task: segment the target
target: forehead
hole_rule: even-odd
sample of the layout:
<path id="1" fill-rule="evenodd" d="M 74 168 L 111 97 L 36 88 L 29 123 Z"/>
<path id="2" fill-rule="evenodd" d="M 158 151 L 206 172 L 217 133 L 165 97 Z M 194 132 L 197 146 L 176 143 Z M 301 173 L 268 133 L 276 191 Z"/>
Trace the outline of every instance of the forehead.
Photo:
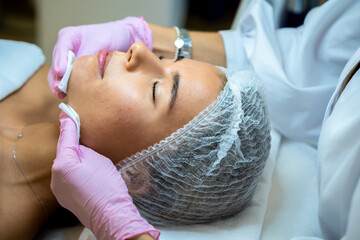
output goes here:
<path id="1" fill-rule="evenodd" d="M 178 70 L 180 73 L 182 81 L 187 85 L 193 85 L 194 90 L 200 90 L 206 92 L 210 92 L 219 88 L 222 86 L 222 76 L 223 74 L 221 70 L 210 64 L 202 62 L 189 59 L 184 59 L 174 64 L 176 65 L 175 70 Z"/>
<path id="2" fill-rule="evenodd" d="M 182 120 L 183 124 L 190 121 L 215 100 L 218 96 L 221 90 L 222 85 L 221 71 L 212 65 L 205 63 L 187 59 L 183 59 L 177 63 L 177 67 L 180 74 L 180 81 L 177 102 L 174 107 L 175 111 L 175 117 Z"/>

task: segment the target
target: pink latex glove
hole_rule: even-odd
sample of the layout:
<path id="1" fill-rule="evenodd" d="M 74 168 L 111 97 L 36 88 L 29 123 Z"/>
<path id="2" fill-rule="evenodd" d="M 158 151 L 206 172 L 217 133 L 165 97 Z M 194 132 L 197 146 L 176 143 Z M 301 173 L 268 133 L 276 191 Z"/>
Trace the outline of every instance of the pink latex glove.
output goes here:
<path id="1" fill-rule="evenodd" d="M 83 56 L 96 54 L 99 50 L 104 49 L 111 51 L 116 50 L 126 52 L 132 44 L 139 41 L 144 43 L 152 51 L 152 32 L 142 17 L 127 17 L 122 20 L 99 24 L 85 25 L 62 28 L 59 32 L 57 42 L 53 50 L 52 65 L 48 75 L 48 81 L 51 89 L 55 96 L 62 98 L 67 95 L 58 88 L 58 85 L 66 70 L 67 64 L 67 59 L 68 51 L 70 50 L 75 53 L 76 58 Z"/>
<path id="2" fill-rule="evenodd" d="M 127 186 L 111 160 L 78 143 L 76 126 L 73 120 L 63 112 L 60 113 L 60 134 L 57 149 L 57 155 L 52 168 L 51 188 L 56 198 L 60 204 L 75 214 L 82 224 L 91 230 L 97 239 L 127 239 L 141 234 L 148 233 L 156 240 L 161 233 L 141 217 L 128 192 Z"/>

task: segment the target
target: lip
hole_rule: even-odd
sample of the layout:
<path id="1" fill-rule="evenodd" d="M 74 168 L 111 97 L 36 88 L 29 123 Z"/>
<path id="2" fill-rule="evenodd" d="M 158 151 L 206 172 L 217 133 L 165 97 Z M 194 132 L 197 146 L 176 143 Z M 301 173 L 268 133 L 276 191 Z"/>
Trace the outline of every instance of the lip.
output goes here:
<path id="1" fill-rule="evenodd" d="M 111 59 L 113 55 L 113 50 L 111 53 L 110 51 L 107 55 L 104 66 L 104 73 L 106 71 L 107 67 L 110 62 Z"/>
<path id="2" fill-rule="evenodd" d="M 106 49 L 102 49 L 104 50 L 100 50 L 97 54 L 98 67 L 101 78 L 105 77 L 104 76 L 104 73 L 109 63 L 112 56 L 112 52 L 109 53 Z"/>

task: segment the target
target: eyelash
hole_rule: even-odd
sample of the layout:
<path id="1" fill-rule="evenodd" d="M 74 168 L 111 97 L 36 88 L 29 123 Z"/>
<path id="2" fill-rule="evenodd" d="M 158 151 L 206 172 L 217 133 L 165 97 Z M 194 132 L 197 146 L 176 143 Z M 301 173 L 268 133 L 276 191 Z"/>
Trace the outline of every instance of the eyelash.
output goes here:
<path id="1" fill-rule="evenodd" d="M 184 56 L 178 56 L 175 60 L 174 62 L 176 62 L 184 58 Z M 161 61 L 164 57 L 163 56 L 159 56 L 159 58 Z"/>
<path id="2" fill-rule="evenodd" d="M 159 82 L 154 82 L 152 89 L 153 101 L 155 101 L 156 86 L 158 83 Z M 176 62 L 184 58 L 184 56 L 178 56 L 175 60 L 174 62 Z M 159 58 L 161 61 L 164 57 L 163 56 L 159 56 Z"/>
<path id="3" fill-rule="evenodd" d="M 156 91 L 156 86 L 158 83 L 159 82 L 154 82 L 152 90 L 153 97 L 153 101 L 155 101 L 155 97 L 156 93 L 155 95 Z"/>

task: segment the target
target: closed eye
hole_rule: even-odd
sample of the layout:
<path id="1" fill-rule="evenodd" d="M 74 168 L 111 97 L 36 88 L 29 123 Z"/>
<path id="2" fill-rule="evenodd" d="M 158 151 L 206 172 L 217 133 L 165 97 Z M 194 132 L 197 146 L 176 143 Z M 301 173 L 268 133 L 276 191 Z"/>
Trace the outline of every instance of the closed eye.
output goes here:
<path id="1" fill-rule="evenodd" d="M 157 81 L 155 82 L 154 83 L 152 89 L 153 102 L 155 103 L 156 97 L 156 86 L 158 83 L 158 81 Z"/>
<path id="2" fill-rule="evenodd" d="M 182 60 L 184 57 L 185 56 L 180 56 L 180 55 L 175 59 L 174 63 L 175 62 Z M 163 56 L 159 56 L 160 61 L 161 60 L 165 58 Z"/>

